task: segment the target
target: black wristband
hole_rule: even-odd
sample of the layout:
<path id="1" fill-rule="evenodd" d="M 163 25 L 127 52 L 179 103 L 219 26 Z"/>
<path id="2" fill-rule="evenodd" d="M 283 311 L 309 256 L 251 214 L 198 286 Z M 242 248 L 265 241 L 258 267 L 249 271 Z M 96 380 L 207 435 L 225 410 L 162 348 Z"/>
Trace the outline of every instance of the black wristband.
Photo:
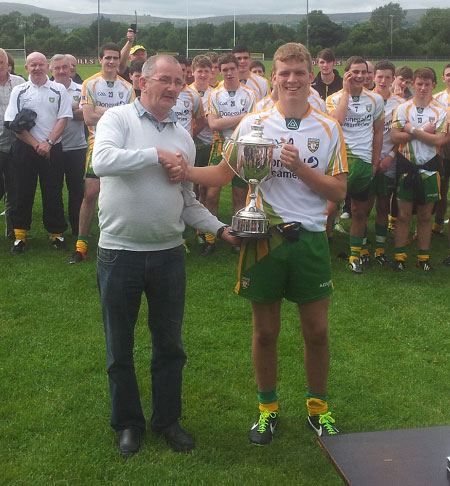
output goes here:
<path id="1" fill-rule="evenodd" d="M 217 230 L 216 236 L 218 239 L 222 239 L 223 232 L 228 228 L 230 227 L 229 225 L 225 225 L 221 227 Z"/>

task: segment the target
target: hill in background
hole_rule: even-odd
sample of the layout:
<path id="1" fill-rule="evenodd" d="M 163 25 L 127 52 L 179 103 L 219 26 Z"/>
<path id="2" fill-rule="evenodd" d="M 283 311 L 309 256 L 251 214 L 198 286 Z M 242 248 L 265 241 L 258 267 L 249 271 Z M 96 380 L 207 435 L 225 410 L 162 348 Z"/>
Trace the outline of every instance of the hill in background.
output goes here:
<path id="1" fill-rule="evenodd" d="M 26 16 L 36 13 L 49 18 L 50 23 L 68 31 L 78 27 L 88 26 L 97 19 L 97 13 L 81 14 L 47 9 L 25 4 L 0 2 L 0 15 L 8 14 L 13 11 L 17 11 Z M 252 15 L 236 15 L 236 21 L 241 24 L 254 22 L 295 26 L 306 16 L 302 14 L 256 14 Z M 334 22 L 346 26 L 350 26 L 368 21 L 371 17 L 371 12 L 328 14 L 324 13 Z M 148 15 L 138 15 L 138 25 L 144 26 L 155 25 L 168 21 L 179 27 L 186 25 L 186 19 L 165 18 Z M 195 25 L 202 22 L 209 23 L 216 25 L 233 20 L 233 15 L 190 19 L 190 24 Z M 101 14 L 106 18 L 116 22 L 134 23 L 135 19 L 133 12 L 130 7 L 130 15 L 118 14 Z M 427 9 L 412 9 L 407 11 L 406 21 L 409 26 L 416 24 Z"/>

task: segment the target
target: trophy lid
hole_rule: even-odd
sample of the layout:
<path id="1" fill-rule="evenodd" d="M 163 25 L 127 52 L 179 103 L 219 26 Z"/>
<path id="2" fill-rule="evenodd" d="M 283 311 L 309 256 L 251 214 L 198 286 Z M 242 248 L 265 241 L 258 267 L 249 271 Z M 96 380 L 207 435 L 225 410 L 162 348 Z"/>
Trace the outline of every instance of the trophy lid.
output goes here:
<path id="1" fill-rule="evenodd" d="M 251 129 L 249 133 L 239 138 L 236 143 L 243 145 L 248 145 L 264 147 L 268 147 L 277 145 L 276 141 L 269 138 L 264 137 L 263 132 L 263 126 L 262 121 L 260 116 L 254 120 L 251 126 Z"/>

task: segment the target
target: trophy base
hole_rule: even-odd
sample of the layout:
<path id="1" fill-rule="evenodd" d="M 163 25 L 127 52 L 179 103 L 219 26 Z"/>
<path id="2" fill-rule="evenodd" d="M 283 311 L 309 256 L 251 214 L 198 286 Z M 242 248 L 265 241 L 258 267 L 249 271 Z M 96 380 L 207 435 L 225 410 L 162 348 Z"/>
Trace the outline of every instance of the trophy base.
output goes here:
<path id="1" fill-rule="evenodd" d="M 271 238 L 271 237 L 270 233 L 251 233 L 231 230 L 229 233 L 230 235 L 235 236 L 246 238 L 262 239 L 266 239 Z"/>

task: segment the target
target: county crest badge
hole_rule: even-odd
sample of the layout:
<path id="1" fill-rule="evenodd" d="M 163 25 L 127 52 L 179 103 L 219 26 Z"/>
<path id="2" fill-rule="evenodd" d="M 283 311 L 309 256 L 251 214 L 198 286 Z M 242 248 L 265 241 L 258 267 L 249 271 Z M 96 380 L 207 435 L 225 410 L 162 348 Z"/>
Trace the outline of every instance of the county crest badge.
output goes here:
<path id="1" fill-rule="evenodd" d="M 241 286 L 244 290 L 249 288 L 250 284 L 250 279 L 246 277 L 243 277 L 241 280 Z"/>
<path id="2" fill-rule="evenodd" d="M 368 104 L 364 107 L 366 108 L 366 112 L 370 113 L 372 109 L 372 105 L 370 104 Z"/>
<path id="3" fill-rule="evenodd" d="M 49 97 L 49 101 L 50 103 L 54 103 L 55 102 L 55 98 L 53 97 Z"/>
<path id="4" fill-rule="evenodd" d="M 184 100 L 184 106 L 187 108 L 189 108 L 189 101 L 188 100 Z"/>
<path id="5" fill-rule="evenodd" d="M 320 143 L 320 139 L 310 138 L 308 138 L 307 145 L 308 149 L 313 153 L 317 151 L 319 147 Z"/>

